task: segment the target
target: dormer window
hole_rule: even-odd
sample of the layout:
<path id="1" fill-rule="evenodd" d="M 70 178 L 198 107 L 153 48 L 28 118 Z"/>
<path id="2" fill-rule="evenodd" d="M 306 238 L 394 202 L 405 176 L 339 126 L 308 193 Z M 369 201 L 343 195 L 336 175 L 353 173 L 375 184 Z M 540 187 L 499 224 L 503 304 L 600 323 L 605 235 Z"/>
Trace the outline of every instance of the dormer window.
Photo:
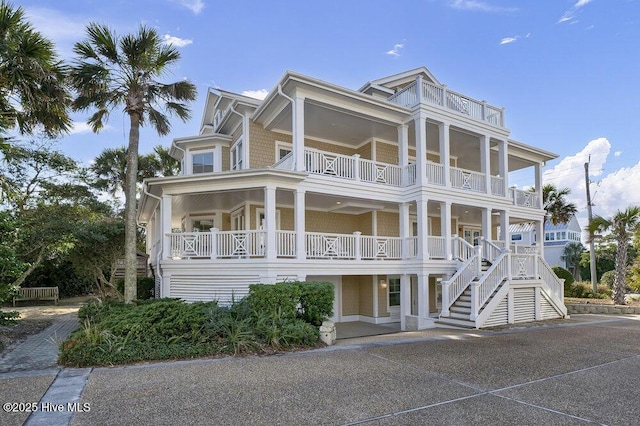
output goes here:
<path id="1" fill-rule="evenodd" d="M 192 170 L 193 174 L 214 172 L 213 163 L 214 165 L 214 158 L 213 151 L 204 152 L 196 153 L 192 154 Z"/>

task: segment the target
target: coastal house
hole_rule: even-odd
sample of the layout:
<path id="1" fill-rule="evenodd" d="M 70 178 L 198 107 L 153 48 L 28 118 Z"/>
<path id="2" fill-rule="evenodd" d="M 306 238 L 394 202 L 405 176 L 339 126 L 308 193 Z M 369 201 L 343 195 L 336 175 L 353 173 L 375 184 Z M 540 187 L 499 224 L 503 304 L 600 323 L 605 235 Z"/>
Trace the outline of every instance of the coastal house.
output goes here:
<path id="1" fill-rule="evenodd" d="M 542 234 L 544 215 L 541 204 L 541 167 L 556 155 L 511 139 L 503 110 L 450 89 L 423 67 L 368 82 L 357 91 L 288 70 L 263 100 L 216 89 L 208 90 L 199 135 L 174 139 L 170 153 L 182 163 L 180 176 L 146 179 L 139 204 L 139 222 L 146 224 L 147 248 L 156 282 L 156 295 L 194 301 L 215 299 L 224 304 L 247 294 L 249 284 L 299 280 L 332 282 L 335 286 L 334 321 L 399 322 L 402 330 L 421 329 L 445 324 L 475 327 L 565 317 L 562 285 L 543 258 L 543 247 L 522 246 L 510 251 L 508 225 L 529 222 Z M 536 190 L 524 191 L 509 187 L 510 172 L 530 172 Z"/>

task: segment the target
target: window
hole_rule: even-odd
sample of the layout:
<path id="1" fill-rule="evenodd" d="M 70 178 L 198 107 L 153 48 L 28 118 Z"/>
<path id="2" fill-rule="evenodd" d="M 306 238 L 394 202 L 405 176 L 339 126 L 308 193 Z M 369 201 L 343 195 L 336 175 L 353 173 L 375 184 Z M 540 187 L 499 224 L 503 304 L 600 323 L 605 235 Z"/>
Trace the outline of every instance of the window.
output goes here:
<path id="1" fill-rule="evenodd" d="M 291 151 L 292 153 L 292 144 L 284 142 L 281 142 L 277 141 L 276 144 L 276 162 L 280 160 L 290 153 Z"/>
<path id="2" fill-rule="evenodd" d="M 194 219 L 192 223 L 192 231 L 195 232 L 209 232 L 211 228 L 214 228 L 214 221 L 213 217 L 209 218 L 206 218 Z"/>
<path id="3" fill-rule="evenodd" d="M 232 147 L 230 151 L 231 157 L 231 164 L 230 166 L 231 170 L 241 170 L 243 162 L 243 141 L 241 137 Z"/>
<path id="4" fill-rule="evenodd" d="M 545 233 L 545 240 L 548 241 L 554 241 L 555 239 L 555 233 L 553 232 L 549 232 Z"/>
<path id="5" fill-rule="evenodd" d="M 193 165 L 192 174 L 202 173 L 206 173 L 213 172 L 213 152 L 204 152 L 206 153 L 192 154 L 192 167 Z"/>
<path id="6" fill-rule="evenodd" d="M 561 232 L 557 232 L 557 239 L 560 240 L 566 240 L 567 238 L 567 236 L 566 231 L 559 231 Z"/>
<path id="7" fill-rule="evenodd" d="M 511 236 L 511 240 L 514 241 L 521 241 L 522 239 L 522 234 L 512 234 Z"/>
<path id="8" fill-rule="evenodd" d="M 389 295 L 389 307 L 396 306 L 400 306 L 400 278 L 390 278 L 388 287 Z"/>

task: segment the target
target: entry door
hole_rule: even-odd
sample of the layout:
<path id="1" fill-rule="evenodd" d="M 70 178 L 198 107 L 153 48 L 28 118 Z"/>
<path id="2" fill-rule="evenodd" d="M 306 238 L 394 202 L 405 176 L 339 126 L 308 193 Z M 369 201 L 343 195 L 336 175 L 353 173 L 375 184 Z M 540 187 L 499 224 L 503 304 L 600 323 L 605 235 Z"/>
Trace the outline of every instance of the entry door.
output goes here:
<path id="1" fill-rule="evenodd" d="M 481 235 L 482 231 L 481 232 L 481 228 L 465 226 L 463 228 L 463 239 L 467 241 L 468 243 L 472 245 L 476 245 L 478 239 Z"/>
<path id="2" fill-rule="evenodd" d="M 244 230 L 245 228 L 245 220 L 244 209 L 242 209 L 232 213 L 231 220 L 231 230 Z"/>

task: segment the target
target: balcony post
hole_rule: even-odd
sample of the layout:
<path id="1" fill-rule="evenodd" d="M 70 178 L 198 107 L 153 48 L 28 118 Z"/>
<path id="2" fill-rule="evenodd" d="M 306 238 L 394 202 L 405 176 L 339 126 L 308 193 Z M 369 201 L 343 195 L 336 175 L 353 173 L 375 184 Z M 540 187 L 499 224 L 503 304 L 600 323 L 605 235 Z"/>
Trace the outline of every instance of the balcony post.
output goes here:
<path id="1" fill-rule="evenodd" d="M 487 208 L 482 208 L 481 210 L 482 218 L 481 216 L 482 224 L 482 237 L 487 241 L 492 241 L 491 229 L 492 231 L 492 217 L 491 213 L 492 213 L 491 209 Z"/>
<path id="2" fill-rule="evenodd" d="M 491 167 L 490 144 L 490 135 L 484 135 L 480 137 L 481 157 L 481 168 L 484 175 L 484 179 L 485 193 L 492 195 L 491 184 Z"/>
<path id="3" fill-rule="evenodd" d="M 447 95 L 448 97 L 447 90 L 447 86 L 443 84 L 442 87 L 442 101 L 441 105 L 446 108 L 448 108 L 447 103 Z"/>
<path id="4" fill-rule="evenodd" d="M 424 261 L 429 259 L 428 236 L 428 199 L 421 197 L 416 201 L 418 236 L 417 240 L 418 250 L 418 259 Z"/>
<path id="5" fill-rule="evenodd" d="M 353 231 L 354 239 L 354 246 L 355 260 L 361 260 L 362 256 L 362 243 L 361 234 L 363 234 L 359 231 L 355 231 L 354 233 Z"/>
<path id="6" fill-rule="evenodd" d="M 265 257 L 269 260 L 275 260 L 277 257 L 276 246 L 276 187 L 270 185 L 265 187 L 264 192 L 264 204 L 266 232 L 266 250 Z"/>
<path id="7" fill-rule="evenodd" d="M 355 154 L 351 156 L 354 160 L 354 179 L 357 183 L 361 180 L 360 173 L 360 168 L 361 164 L 360 160 L 360 156 L 359 154 Z"/>
<path id="8" fill-rule="evenodd" d="M 168 259 L 172 258 L 172 253 L 171 238 L 168 234 L 172 232 L 172 196 L 168 195 L 162 195 L 161 206 L 161 227 L 163 258 Z"/>
<path id="9" fill-rule="evenodd" d="M 418 105 L 422 104 L 423 100 L 423 79 L 421 75 L 418 75 L 416 79 L 416 97 Z"/>
<path id="10" fill-rule="evenodd" d="M 450 285 L 450 276 L 444 276 L 441 282 L 442 300 L 441 316 L 446 317 L 450 316 L 450 309 L 449 311 L 450 305 L 449 297 Z"/>
<path id="11" fill-rule="evenodd" d="M 544 245 L 545 239 L 544 224 L 544 220 L 539 220 L 535 222 L 536 226 L 536 245 L 538 249 L 537 251 L 540 256 L 544 257 Z"/>
<path id="12" fill-rule="evenodd" d="M 450 188 L 451 186 L 450 147 L 450 127 L 448 123 L 441 123 L 439 126 L 439 146 L 440 162 L 443 167 L 443 178 L 445 187 Z"/>
<path id="13" fill-rule="evenodd" d="M 409 182 L 408 169 L 407 171 L 408 161 L 408 126 L 405 124 L 401 124 L 403 125 L 398 126 L 398 155 L 399 165 L 402 169 L 402 178 L 401 186 L 407 186 Z"/>
<path id="14" fill-rule="evenodd" d="M 507 151 L 508 147 L 506 140 L 499 140 L 499 173 L 503 180 L 503 186 L 504 196 L 509 197 L 508 170 L 508 155 Z"/>
<path id="15" fill-rule="evenodd" d="M 534 208 L 542 208 L 542 189 L 543 185 L 542 184 L 542 163 L 537 163 L 534 165 L 535 173 L 535 191 L 537 195 L 537 202 Z"/>
<path id="16" fill-rule="evenodd" d="M 426 113 L 421 110 L 414 119 L 415 127 L 416 162 L 416 184 L 423 186 L 426 180 L 426 169 L 425 169 L 427 145 L 426 122 Z"/>
<path id="17" fill-rule="evenodd" d="M 217 257 L 217 240 L 219 229 L 217 228 L 210 228 L 211 236 L 210 259 L 216 259 Z"/>
<path id="18" fill-rule="evenodd" d="M 440 202 L 441 222 L 441 235 L 445 237 L 444 244 L 444 254 L 446 260 L 451 260 L 456 256 L 453 256 L 452 243 L 453 243 L 452 234 L 451 218 L 452 212 L 451 213 L 452 203 L 450 202 Z"/>
<path id="19" fill-rule="evenodd" d="M 306 168 L 304 158 L 305 160 L 304 147 L 305 123 L 304 111 L 305 97 L 296 93 L 293 108 L 293 118 L 292 116 L 293 124 L 292 153 L 294 164 L 294 170 L 299 171 L 305 171 Z"/>
<path id="20" fill-rule="evenodd" d="M 295 240 L 296 259 L 301 260 L 306 259 L 306 249 L 305 226 L 305 189 L 295 189 L 294 210 L 295 217 L 294 218 Z"/>
<path id="21" fill-rule="evenodd" d="M 399 226 L 400 236 L 402 237 L 401 244 L 401 253 L 403 259 L 408 259 L 408 239 L 410 235 L 409 228 L 410 217 L 409 216 L 409 205 L 406 203 L 399 203 Z"/>

